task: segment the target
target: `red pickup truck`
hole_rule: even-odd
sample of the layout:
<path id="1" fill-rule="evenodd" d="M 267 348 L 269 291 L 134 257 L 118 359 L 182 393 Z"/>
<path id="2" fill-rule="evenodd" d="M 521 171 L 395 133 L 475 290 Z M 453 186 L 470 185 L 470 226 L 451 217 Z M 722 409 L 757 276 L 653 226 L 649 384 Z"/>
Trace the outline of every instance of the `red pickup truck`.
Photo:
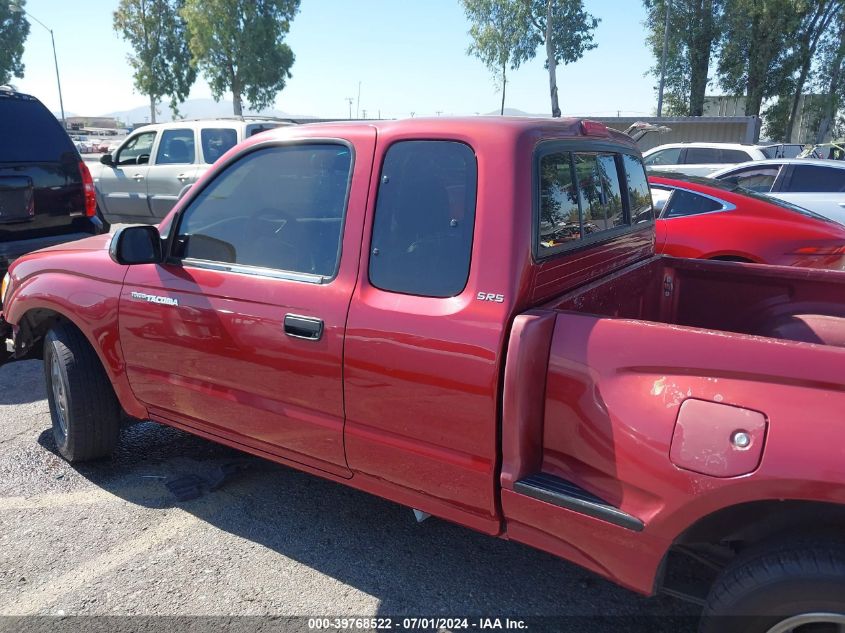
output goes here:
<path id="1" fill-rule="evenodd" d="M 274 130 L 234 147 L 183 197 L 160 227 L 138 226 L 33 253 L 16 261 L 3 285 L 0 339 L 9 338 L 9 358 L 43 357 L 54 434 L 61 453 L 71 462 L 106 456 L 115 448 L 122 416 L 149 419 L 361 489 L 495 536 L 519 541 L 566 558 L 645 595 L 663 590 L 704 604 L 703 631 L 784 631 L 845 621 L 845 348 L 845 273 L 656 257 L 652 204 L 640 154 L 630 139 L 593 121 L 474 118 L 308 125 Z"/>

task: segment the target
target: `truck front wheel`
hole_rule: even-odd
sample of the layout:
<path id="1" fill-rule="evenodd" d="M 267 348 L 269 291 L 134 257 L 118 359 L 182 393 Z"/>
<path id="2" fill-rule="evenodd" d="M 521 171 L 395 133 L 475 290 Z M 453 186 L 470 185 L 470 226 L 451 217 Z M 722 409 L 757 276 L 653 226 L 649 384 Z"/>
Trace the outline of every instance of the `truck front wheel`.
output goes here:
<path id="1" fill-rule="evenodd" d="M 52 421 L 53 434 L 59 453 L 70 462 L 78 462 L 109 456 L 116 446 L 120 428 L 121 410 L 111 384 L 96 354 L 82 333 L 72 325 L 60 321 L 53 325 L 44 340 L 44 365 L 49 408 Z"/>
<path id="2" fill-rule="evenodd" d="M 761 550 L 746 558 L 741 557 L 725 569 L 712 587 L 702 616 L 701 633 L 802 633 L 836 631 L 845 631 L 845 547 L 837 543 L 820 542 L 812 544 L 798 544 Z"/>

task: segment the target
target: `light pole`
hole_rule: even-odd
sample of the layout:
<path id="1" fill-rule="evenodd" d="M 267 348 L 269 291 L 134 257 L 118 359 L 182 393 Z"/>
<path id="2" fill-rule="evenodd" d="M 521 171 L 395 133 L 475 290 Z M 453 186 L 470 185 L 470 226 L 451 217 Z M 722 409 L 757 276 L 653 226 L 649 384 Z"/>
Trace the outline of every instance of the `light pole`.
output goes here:
<path id="1" fill-rule="evenodd" d="M 16 2 L 11 2 L 9 6 L 13 12 L 20 12 L 44 28 L 50 33 L 52 45 L 58 90 L 62 124 L 65 130 L 67 129 L 64 110 L 59 72 L 53 30 L 48 27 L 39 20 L 27 12 L 21 5 Z"/>

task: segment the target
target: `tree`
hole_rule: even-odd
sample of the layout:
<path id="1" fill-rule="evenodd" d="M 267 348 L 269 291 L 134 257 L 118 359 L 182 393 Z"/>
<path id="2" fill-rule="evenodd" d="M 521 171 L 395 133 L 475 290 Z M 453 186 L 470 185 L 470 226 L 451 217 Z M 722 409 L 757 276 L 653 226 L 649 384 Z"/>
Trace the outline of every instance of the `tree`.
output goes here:
<path id="1" fill-rule="evenodd" d="M 670 114 L 700 116 L 703 112 L 711 57 L 719 38 L 724 0 L 671 0 L 671 9 L 669 15 L 669 35 L 667 52 L 665 97 Z M 660 75 L 667 5 L 667 0 L 644 0 L 646 11 L 647 42 L 658 62 L 650 71 L 656 76 Z"/>
<path id="2" fill-rule="evenodd" d="M 796 44 L 794 52 L 794 63 L 798 70 L 798 74 L 791 94 L 789 114 L 783 136 L 784 140 L 788 142 L 791 138 L 804 88 L 810 74 L 811 66 L 815 58 L 817 48 L 822 37 L 826 33 L 837 14 L 837 10 L 841 10 L 843 6 L 842 0 L 797 0 L 796 13 L 800 19 L 797 36 L 794 40 Z"/>
<path id="3" fill-rule="evenodd" d="M 719 83 L 729 94 L 738 95 L 744 94 L 746 98 L 745 114 L 749 116 L 760 116 L 763 99 L 786 93 L 785 85 L 791 78 L 794 66 L 789 54 L 789 43 L 798 29 L 800 21 L 794 10 L 794 0 L 730 0 L 725 6 L 718 71 Z"/>
<path id="4" fill-rule="evenodd" d="M 277 93 L 283 89 L 294 61 L 294 54 L 284 40 L 299 6 L 299 0 L 186 0 L 182 14 L 188 25 L 190 48 L 196 62 L 208 81 L 215 99 L 219 100 L 225 92 L 230 91 L 233 96 L 234 114 L 241 116 L 243 112 L 242 99 L 246 98 L 251 107 L 261 110 L 274 102 Z"/>
<path id="5" fill-rule="evenodd" d="M 568 64 L 579 60 L 586 51 L 597 47 L 593 40 L 593 32 L 600 21 L 584 10 L 583 0 L 521 0 L 521 14 L 518 19 L 525 20 L 527 27 L 513 53 L 514 67 L 518 67 L 524 62 L 534 58 L 540 45 L 545 48 L 548 73 L 552 116 L 561 117 L 561 111 L 559 107 L 556 68 L 558 64 Z"/>
<path id="6" fill-rule="evenodd" d="M 527 29 L 523 19 L 524 13 L 521 9 L 520 0 L 462 0 L 465 12 L 471 23 L 469 34 L 474 42 L 467 48 L 467 53 L 475 56 L 481 60 L 495 77 L 500 77 L 502 96 L 500 113 L 504 115 L 507 78 L 507 69 L 514 70 L 513 55 L 521 40 L 525 38 Z"/>
<path id="7" fill-rule="evenodd" d="M 24 74 L 24 65 L 21 60 L 24 50 L 24 43 L 29 33 L 30 26 L 23 11 L 25 0 L 18 0 L 14 3 L 15 11 L 7 0 L 0 0 L 0 85 L 8 84 L 13 77 L 22 78 Z"/>
<path id="8" fill-rule="evenodd" d="M 817 82 L 823 94 L 821 117 L 817 133 L 816 143 L 823 142 L 827 135 L 832 129 L 836 133 L 845 133 L 836 127 L 841 127 L 841 121 L 837 122 L 837 116 L 845 100 L 845 6 L 840 5 L 836 12 L 835 18 L 825 40 L 820 47 L 821 54 L 819 78 Z"/>
<path id="9" fill-rule="evenodd" d="M 170 107 L 174 115 L 178 115 L 178 105 L 185 101 L 196 78 L 196 70 L 192 63 L 190 51 L 187 44 L 186 27 L 180 12 L 183 6 L 183 0 L 121 0 L 113 15 L 114 29 L 134 48 L 134 53 L 127 56 L 134 73 L 135 87 L 150 99 L 150 122 L 156 123 L 156 105 L 161 97 L 170 96 Z"/>

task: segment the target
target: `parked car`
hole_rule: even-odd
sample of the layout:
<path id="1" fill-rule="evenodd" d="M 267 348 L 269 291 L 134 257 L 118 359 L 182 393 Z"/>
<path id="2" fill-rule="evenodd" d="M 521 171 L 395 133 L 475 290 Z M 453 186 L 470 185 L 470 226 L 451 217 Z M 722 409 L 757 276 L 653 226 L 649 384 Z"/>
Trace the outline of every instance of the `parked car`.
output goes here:
<path id="1" fill-rule="evenodd" d="M 656 229 L 657 251 L 671 256 L 842 270 L 845 266 L 845 227 L 820 215 L 789 203 L 746 190 L 730 182 L 709 179 L 652 173 L 648 178 L 658 219 Z"/>
<path id="2" fill-rule="evenodd" d="M 755 160 L 767 159 L 766 149 L 754 145 L 723 143 L 692 142 L 661 145 L 644 152 L 643 157 L 647 169 L 696 176 L 705 176 L 725 166 Z"/>
<path id="3" fill-rule="evenodd" d="M 112 152 L 101 157 L 100 164 L 92 168 L 100 213 L 106 222 L 158 223 L 167 215 L 186 186 L 193 184 L 215 161 L 242 140 L 260 132 L 280 126 L 293 125 L 290 121 L 252 117 L 186 120 L 144 126 L 134 131 Z"/>
<path id="4" fill-rule="evenodd" d="M 739 165 L 719 170 L 711 174 L 711 178 L 732 182 L 744 188 L 801 206 L 841 223 L 845 224 L 845 162 L 836 160 L 818 159 L 774 159 Z"/>
<path id="5" fill-rule="evenodd" d="M 760 633 L 791 628 L 795 621 L 821 623 L 845 613 L 845 508 L 842 425 L 845 394 L 845 273 L 655 256 L 652 202 L 639 152 L 632 140 L 593 121 L 472 117 L 312 125 L 273 131 L 243 142 L 210 168 L 158 226 L 129 226 L 66 249 L 32 254 L 15 263 L 4 286 L 0 338 L 12 339 L 15 359 L 42 356 L 57 452 L 73 462 L 109 455 L 118 443 L 121 409 L 130 417 L 149 419 L 384 497 L 432 515 L 562 556 L 645 595 L 663 590 L 705 603 L 703 631 Z M 691 560 L 713 574 L 686 574 Z"/>
<path id="6" fill-rule="evenodd" d="M 34 250 L 90 236 L 102 231 L 102 224 L 95 216 L 96 204 L 91 176 L 70 138 L 54 116 L 34 97 L 5 88 L 0 90 L 0 275 L 4 274 L 9 264 L 22 255 Z"/>

